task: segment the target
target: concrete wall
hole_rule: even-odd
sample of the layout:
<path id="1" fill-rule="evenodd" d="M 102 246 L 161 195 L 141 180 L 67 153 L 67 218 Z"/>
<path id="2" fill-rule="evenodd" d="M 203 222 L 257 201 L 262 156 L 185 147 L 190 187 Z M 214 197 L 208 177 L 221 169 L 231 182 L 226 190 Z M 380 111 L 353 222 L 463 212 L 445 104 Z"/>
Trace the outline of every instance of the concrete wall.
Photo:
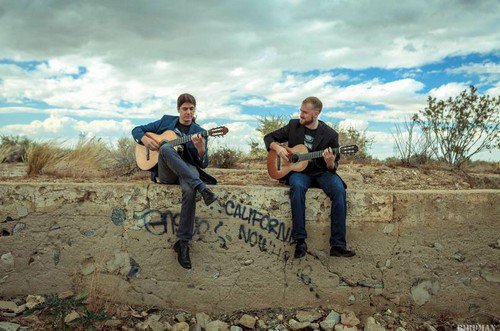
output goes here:
<path id="1" fill-rule="evenodd" d="M 329 257 L 329 201 L 319 189 L 308 191 L 306 215 L 310 255 L 300 260 L 293 260 L 293 247 L 290 243 L 290 209 L 287 188 L 217 186 L 213 189 L 220 197 L 219 203 L 208 207 L 198 202 L 195 235 L 192 248 L 193 269 L 187 272 L 178 265 L 172 247 L 180 209 L 180 192 L 178 187 L 152 184 L 59 184 L 47 183 L 27 184 L 1 183 L 0 189 L 0 226 L 3 235 L 0 239 L 0 292 L 2 296 L 52 293 L 67 290 L 91 290 L 114 301 L 209 312 L 275 307 L 350 306 L 362 316 L 384 308 L 405 307 L 417 314 L 450 314 L 459 319 L 481 315 L 494 315 L 500 313 L 499 290 L 500 232 L 499 190 L 439 191 L 348 191 L 348 244 L 358 252 L 353 259 Z"/>

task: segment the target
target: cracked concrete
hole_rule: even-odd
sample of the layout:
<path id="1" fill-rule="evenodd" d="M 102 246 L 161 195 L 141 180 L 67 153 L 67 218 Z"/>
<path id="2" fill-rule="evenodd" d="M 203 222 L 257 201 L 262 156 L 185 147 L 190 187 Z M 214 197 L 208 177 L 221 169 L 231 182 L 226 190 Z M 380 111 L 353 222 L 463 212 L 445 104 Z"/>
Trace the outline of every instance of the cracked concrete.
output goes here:
<path id="1" fill-rule="evenodd" d="M 180 208 L 180 192 L 177 186 L 96 183 L 84 184 L 25 184 L 1 183 L 0 188 L 0 227 L 10 234 L 0 237 L 0 255 L 11 253 L 14 265 L 0 264 L 1 292 L 3 296 L 85 290 L 92 286 L 102 296 L 113 301 L 210 312 L 277 307 L 285 308 L 348 305 L 362 317 L 385 308 L 400 307 L 421 315 L 454 313 L 468 316 L 470 305 L 479 306 L 485 313 L 496 314 L 500 309 L 498 284 L 500 252 L 493 244 L 499 242 L 499 190 L 439 191 L 348 191 L 348 244 L 356 250 L 358 256 L 348 259 L 329 256 L 329 201 L 321 191 L 312 188 L 308 193 L 307 222 L 309 254 L 301 260 L 293 260 L 293 249 L 286 234 L 291 222 L 286 188 L 217 186 L 213 189 L 221 198 L 213 207 L 197 204 L 197 227 L 192 244 L 193 270 L 187 271 L 178 266 L 172 247 Z M 437 284 L 424 302 L 412 294 L 412 286 Z M 82 262 L 91 259 L 94 268 L 86 275 L 81 275 Z M 132 259 L 138 266 L 138 272 L 128 277 Z M 460 262 L 452 257 L 457 250 L 463 252 L 464 260 Z M 27 226 L 14 234 L 12 229 L 21 222 Z M 94 236 L 82 235 L 86 230 L 93 230 Z M 116 265 L 106 269 L 106 263 L 114 260 Z M 54 265 L 54 249 L 59 261 Z M 270 231 L 271 223 L 276 231 Z"/>

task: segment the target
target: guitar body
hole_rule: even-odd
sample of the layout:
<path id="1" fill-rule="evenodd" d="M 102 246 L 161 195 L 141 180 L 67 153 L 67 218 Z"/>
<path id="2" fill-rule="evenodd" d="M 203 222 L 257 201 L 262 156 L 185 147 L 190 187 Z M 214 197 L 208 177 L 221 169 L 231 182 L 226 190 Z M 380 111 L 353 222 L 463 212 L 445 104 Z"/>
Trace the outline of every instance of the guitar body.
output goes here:
<path id="1" fill-rule="evenodd" d="M 300 172 L 307 168 L 308 162 L 307 160 L 294 163 L 290 162 L 288 159 L 284 159 L 278 156 L 274 150 L 270 150 L 267 157 L 267 167 L 269 176 L 274 179 L 280 179 L 284 177 L 292 171 Z M 291 148 L 286 146 L 282 146 L 286 148 L 290 155 L 293 154 L 307 153 L 309 151 L 305 145 L 300 144 Z"/>
<path id="2" fill-rule="evenodd" d="M 143 170 L 149 170 L 153 168 L 158 162 L 159 155 L 159 151 L 154 151 L 148 150 L 143 144 L 136 143 L 135 150 L 136 161 L 139 168 Z M 161 141 L 169 141 L 176 140 L 177 136 L 174 131 L 168 130 L 163 133 L 159 135 L 150 132 L 146 133 L 149 138 L 155 140 L 159 145 Z"/>
<path id="3" fill-rule="evenodd" d="M 310 160 L 323 157 L 324 150 L 309 152 L 306 146 L 301 144 L 299 144 L 291 148 L 283 146 L 288 152 L 288 159 L 284 159 L 278 156 L 274 150 L 270 150 L 267 157 L 267 168 L 270 177 L 274 179 L 280 179 L 284 177 L 292 171 L 296 172 L 300 172 L 306 169 L 308 164 L 308 160 Z M 354 155 L 358 150 L 358 146 L 354 145 L 348 145 L 346 146 L 342 146 L 338 148 L 334 148 L 334 153 L 339 153 L 343 155 Z"/>
<path id="4" fill-rule="evenodd" d="M 205 138 L 209 137 L 218 137 L 223 136 L 229 132 L 228 128 L 224 126 L 218 126 L 220 127 L 213 128 L 207 131 L 198 132 L 180 137 L 172 130 L 167 130 L 161 134 L 157 134 L 146 131 L 145 135 L 157 142 L 160 146 L 165 143 L 170 142 L 174 147 L 189 142 L 194 135 L 200 135 Z M 135 150 L 136 163 L 141 170 L 150 170 L 158 163 L 159 151 L 152 151 L 148 149 L 142 144 L 136 143 Z"/>

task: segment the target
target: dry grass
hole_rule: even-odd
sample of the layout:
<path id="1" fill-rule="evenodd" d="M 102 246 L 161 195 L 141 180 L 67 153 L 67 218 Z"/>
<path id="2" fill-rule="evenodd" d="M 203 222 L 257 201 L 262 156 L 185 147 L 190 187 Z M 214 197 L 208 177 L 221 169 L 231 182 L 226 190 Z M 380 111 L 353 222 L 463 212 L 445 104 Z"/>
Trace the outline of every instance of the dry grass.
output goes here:
<path id="1" fill-rule="evenodd" d="M 102 258 L 96 262 L 96 267 L 94 271 L 91 275 L 90 281 L 88 283 L 88 297 L 87 301 L 88 309 L 92 311 L 97 312 L 101 310 L 106 310 L 109 304 L 109 300 L 104 294 L 102 290 L 102 285 L 99 278 L 100 274 L 104 271 L 104 258 Z"/>
<path id="2" fill-rule="evenodd" d="M 465 171 L 470 172 L 485 173 L 489 173 L 500 174 L 500 162 L 482 161 L 469 161 L 464 164 L 463 169 Z"/>
<path id="3" fill-rule="evenodd" d="M 111 152 L 109 147 L 99 139 L 92 138 L 88 140 L 80 140 L 77 145 L 60 159 L 53 167 L 50 171 L 53 174 L 60 177 L 86 178 L 95 177 L 101 177 L 105 176 L 106 167 L 110 166 L 109 157 Z"/>
<path id="4" fill-rule="evenodd" d="M 48 169 L 52 167 L 63 157 L 66 152 L 57 146 L 57 144 L 53 141 L 51 142 L 37 143 L 33 143 L 29 148 L 27 152 L 27 174 L 30 176 L 34 176 L 39 175 L 45 173 Z"/>
<path id="5" fill-rule="evenodd" d="M 10 147 L 1 145 L 3 146 L 0 146 L 0 163 L 4 163 L 7 159 L 10 153 Z"/>
<path id="6" fill-rule="evenodd" d="M 86 276 L 82 275 L 81 270 L 77 269 L 74 270 L 72 276 L 72 280 L 75 291 L 80 294 L 85 293 L 87 298 L 86 303 L 87 309 L 94 312 L 105 311 L 110 313 L 110 302 L 117 299 L 115 298 L 110 298 L 108 292 L 103 290 L 104 286 L 101 275 L 106 272 L 105 261 L 106 260 L 105 256 L 100 253 L 98 253 L 99 258 L 95 260 L 92 258 L 95 267 L 92 273 Z"/>
<path id="7" fill-rule="evenodd" d="M 61 178 L 61 177 L 84 178 L 103 177 L 111 175 L 129 175 L 138 171 L 135 161 L 133 140 L 129 138 L 123 138 L 119 140 L 117 148 L 113 149 L 101 140 L 94 138 L 85 140 L 81 139 L 73 149 L 64 149 L 60 147 L 62 143 L 57 141 L 52 141 L 40 143 L 32 143 L 27 152 L 27 156 L 26 160 L 28 168 L 28 175 L 33 176 L 45 174 Z M 7 158 L 11 153 L 11 146 L 0 146 L 0 162 Z"/>

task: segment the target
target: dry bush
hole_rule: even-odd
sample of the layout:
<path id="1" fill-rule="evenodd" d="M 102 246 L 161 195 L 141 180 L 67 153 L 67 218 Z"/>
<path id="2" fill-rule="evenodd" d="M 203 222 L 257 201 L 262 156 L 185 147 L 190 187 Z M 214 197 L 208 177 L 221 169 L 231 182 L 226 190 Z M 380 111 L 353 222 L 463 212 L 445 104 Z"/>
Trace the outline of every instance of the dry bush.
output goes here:
<path id="1" fill-rule="evenodd" d="M 340 129 L 330 125 L 330 126 L 334 127 L 339 134 L 339 142 L 341 146 L 352 145 L 357 145 L 359 150 L 355 155 L 347 156 L 342 156 L 342 158 L 352 161 L 356 163 L 363 163 L 361 164 L 370 163 L 373 161 L 372 157 L 367 153 L 372 144 L 373 140 L 367 137 L 365 131 L 360 131 L 356 129 L 351 127 Z"/>
<path id="2" fill-rule="evenodd" d="M 18 162 L 23 162 L 26 160 L 27 154 L 29 147 L 34 143 L 27 138 L 18 137 L 10 136 L 0 136 L 0 164 L 5 162 L 9 163 Z"/>
<path id="3" fill-rule="evenodd" d="M 241 151 L 229 148 L 230 147 L 221 147 L 210 154 L 210 165 L 217 168 L 235 168 L 237 164 L 241 161 L 243 154 Z"/>
<path id="4" fill-rule="evenodd" d="M 116 149 L 113 150 L 110 155 L 113 166 L 112 169 L 113 174 L 120 175 L 125 175 L 125 176 L 134 174 L 140 170 L 137 165 L 135 159 L 135 141 L 131 138 L 127 137 L 123 137 L 118 140 Z"/>
<path id="5" fill-rule="evenodd" d="M 413 116 L 412 120 L 418 124 L 421 130 L 429 135 L 432 139 L 433 144 L 432 148 L 440 159 L 455 167 L 459 168 L 473 156 L 483 151 L 490 151 L 500 148 L 500 96 L 479 95 L 475 87 L 471 85 L 468 90 L 463 90 L 458 96 L 444 100 L 439 100 L 430 96 L 428 98 L 426 107 Z"/>
<path id="6" fill-rule="evenodd" d="M 34 176 L 46 173 L 48 169 L 52 168 L 67 152 L 56 146 L 59 145 L 52 141 L 47 142 L 39 143 L 32 143 L 27 152 L 27 166 L 28 164 L 27 174 L 30 176 Z"/>
<path id="7" fill-rule="evenodd" d="M 262 137 L 269 133 L 281 128 L 282 127 L 288 124 L 289 120 L 290 119 L 286 116 L 282 115 L 276 115 L 268 114 L 270 115 L 258 116 L 257 119 L 259 123 L 259 124 L 256 129 L 257 131 L 261 133 Z"/>
<path id="8" fill-rule="evenodd" d="M 264 147 L 262 140 L 260 141 L 253 139 L 251 139 L 249 143 L 250 147 L 249 153 L 243 158 L 247 161 L 258 161 L 265 162 L 267 155 L 267 151 Z"/>
<path id="9" fill-rule="evenodd" d="M 401 125 L 396 123 L 395 128 L 396 134 L 392 133 L 395 144 L 395 150 L 397 154 L 397 159 L 401 165 L 408 166 L 417 166 L 430 163 L 433 161 L 432 154 L 433 154 L 432 149 L 433 143 L 430 136 L 424 132 L 417 130 L 415 121 L 410 121 L 406 120 Z"/>

